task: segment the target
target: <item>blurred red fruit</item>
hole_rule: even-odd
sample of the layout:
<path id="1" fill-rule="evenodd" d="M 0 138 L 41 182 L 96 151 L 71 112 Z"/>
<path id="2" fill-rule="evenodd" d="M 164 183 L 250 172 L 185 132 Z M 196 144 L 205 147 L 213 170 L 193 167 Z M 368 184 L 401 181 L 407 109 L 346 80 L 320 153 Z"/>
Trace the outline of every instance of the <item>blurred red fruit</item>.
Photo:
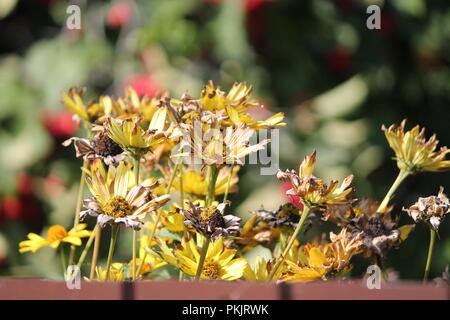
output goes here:
<path id="1" fill-rule="evenodd" d="M 340 72 L 347 70 L 350 64 L 350 53 L 346 48 L 340 47 L 334 47 L 329 53 L 327 57 L 327 61 L 328 65 L 332 70 Z"/>
<path id="2" fill-rule="evenodd" d="M 270 1 L 272 0 L 242 0 L 245 1 L 245 8 L 247 12 L 251 11 L 260 7 L 265 3 Z M 211 3 L 220 3 L 224 1 L 222 0 L 204 0 L 204 2 Z"/>
<path id="3" fill-rule="evenodd" d="M 33 190 L 33 178 L 29 175 L 25 173 L 22 173 L 17 176 L 16 181 L 16 186 L 17 192 L 21 195 L 31 195 L 31 194 Z"/>
<path id="4" fill-rule="evenodd" d="M 47 195 L 52 196 L 56 196 L 62 193 L 65 189 L 65 185 L 62 179 L 61 179 L 57 176 L 53 175 L 50 175 L 45 178 L 44 183 L 44 190 Z"/>
<path id="5" fill-rule="evenodd" d="M 126 24 L 130 21 L 132 14 L 131 6 L 129 2 L 127 1 L 120 1 L 113 5 L 109 10 L 107 14 L 106 21 L 107 25 L 111 27 L 116 27 L 114 28 L 120 27 Z"/>
<path id="6" fill-rule="evenodd" d="M 80 126 L 73 120 L 73 112 L 66 110 L 68 111 L 64 111 L 53 113 L 45 112 L 43 118 L 43 123 L 44 127 L 48 130 L 53 137 L 58 138 L 63 138 L 73 136 L 76 132 Z"/>
<path id="7" fill-rule="evenodd" d="M 149 74 L 143 73 L 133 75 L 126 80 L 124 84 L 124 87 L 130 86 L 136 91 L 139 96 L 146 95 L 151 97 L 156 96 L 157 92 L 160 90 L 160 86 L 151 78 Z"/>
<path id="8" fill-rule="evenodd" d="M 22 210 L 22 207 L 20 202 L 18 198 L 14 196 L 7 196 L 5 197 L 4 197 L 2 202 L 1 204 L 3 213 L 4 211 L 5 218 L 14 219 L 12 220 L 18 219 Z"/>

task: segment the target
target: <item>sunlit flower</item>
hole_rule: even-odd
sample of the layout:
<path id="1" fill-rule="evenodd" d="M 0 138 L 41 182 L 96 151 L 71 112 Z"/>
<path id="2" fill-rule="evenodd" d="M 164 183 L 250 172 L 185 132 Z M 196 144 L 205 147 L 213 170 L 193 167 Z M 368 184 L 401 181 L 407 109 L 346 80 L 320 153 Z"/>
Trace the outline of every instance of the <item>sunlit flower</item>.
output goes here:
<path id="1" fill-rule="evenodd" d="M 447 213 L 450 212 L 450 203 L 448 198 L 443 192 L 445 188 L 441 187 L 437 196 L 431 196 L 424 198 L 420 197 L 416 203 L 407 209 L 403 207 L 403 211 L 407 212 L 415 222 L 421 221 L 426 223 L 430 225 L 437 231 L 442 220 Z"/>
<path id="2" fill-rule="evenodd" d="M 26 240 L 19 243 L 19 252 L 22 253 L 26 252 L 30 252 L 34 253 L 40 249 L 45 246 L 49 246 L 53 248 L 58 248 L 61 243 L 69 243 L 76 246 L 80 246 L 82 243 L 81 238 L 88 237 L 91 235 L 91 231 L 85 230 L 87 226 L 86 224 L 79 224 L 74 228 L 68 231 L 63 227 L 59 225 L 53 225 L 48 229 L 46 238 L 34 233 L 29 233 L 27 236 L 29 240 Z"/>
<path id="3" fill-rule="evenodd" d="M 287 270 L 280 278 L 280 282 L 308 282 L 320 279 L 324 279 L 341 274 L 347 273 L 351 268 L 350 260 L 355 255 L 361 253 L 361 240 L 359 236 L 351 236 L 344 227 L 338 235 L 330 232 L 330 238 L 331 242 L 326 242 L 321 244 L 315 243 L 305 244 L 298 253 L 298 261 L 286 260 L 287 266 Z"/>
<path id="4" fill-rule="evenodd" d="M 106 115 L 110 114 L 112 110 L 109 108 L 109 104 L 105 103 L 104 102 L 105 97 L 101 97 L 99 103 L 89 102 L 86 106 L 82 99 L 86 90 L 84 88 L 72 87 L 68 91 L 63 93 L 63 104 L 75 114 L 77 118 L 87 121 L 91 123 L 102 123 Z"/>
<path id="5" fill-rule="evenodd" d="M 354 191 L 351 183 L 353 179 L 353 174 L 346 177 L 340 187 L 338 187 L 338 181 L 334 180 L 328 185 L 318 178 L 313 175 L 313 171 L 316 163 L 316 152 L 314 151 L 311 156 L 306 156 L 299 168 L 298 174 L 295 170 L 278 171 L 277 178 L 283 180 L 288 180 L 291 182 L 292 188 L 285 193 L 289 195 L 299 196 L 311 206 L 322 206 L 332 204 L 348 203 L 351 199 L 352 195 Z"/>
<path id="6" fill-rule="evenodd" d="M 90 159 L 102 159 L 106 165 L 113 165 L 117 166 L 121 161 L 125 160 L 126 156 L 122 148 L 111 139 L 108 136 L 105 132 L 101 132 L 92 139 L 88 139 L 73 137 L 63 142 L 63 146 L 68 146 L 72 143 L 74 143 L 77 158 Z"/>
<path id="7" fill-rule="evenodd" d="M 119 282 L 123 282 L 125 279 L 125 275 L 124 264 L 120 263 L 112 263 L 111 268 L 109 274 L 108 281 Z M 104 282 L 106 281 L 107 271 L 107 270 L 102 268 L 101 266 L 97 266 L 96 269 L 97 281 Z"/>
<path id="8" fill-rule="evenodd" d="M 267 222 L 261 221 L 257 221 L 258 217 L 254 215 L 245 223 L 240 232 L 240 235 L 238 239 L 236 239 L 236 243 L 244 247 L 240 250 L 243 252 L 247 251 L 259 245 L 268 246 L 280 237 L 280 231 L 270 226 Z"/>
<path id="9" fill-rule="evenodd" d="M 154 116 L 148 130 L 143 129 L 141 125 L 141 120 L 137 117 L 127 118 L 123 120 L 110 118 L 107 119 L 105 126 L 107 130 L 109 137 L 115 142 L 126 150 L 133 154 L 139 152 L 141 155 L 165 141 L 166 137 L 165 133 L 163 131 L 165 123 L 165 109 L 161 107 Z"/>
<path id="10" fill-rule="evenodd" d="M 200 278 L 210 280 L 222 280 L 231 281 L 241 278 L 246 267 L 247 263 L 246 258 L 235 258 L 237 251 L 232 249 L 224 249 L 223 238 L 219 238 L 218 240 L 214 241 L 209 245 L 202 271 Z M 165 261 L 170 264 L 179 267 L 182 271 L 191 276 L 195 276 L 198 268 L 200 257 L 200 253 L 204 238 L 199 236 L 197 242 L 192 238 L 188 239 L 184 238 L 181 244 L 174 249 L 169 248 L 164 242 L 159 243 L 162 251 L 156 253 Z"/>
<path id="11" fill-rule="evenodd" d="M 220 203 L 219 205 L 215 206 L 202 207 L 186 200 L 189 209 L 178 208 L 179 212 L 183 213 L 186 225 L 191 225 L 198 232 L 211 239 L 214 240 L 218 239 L 219 237 L 236 236 L 239 234 L 239 227 L 241 219 L 232 215 L 223 215 L 225 208 L 229 203 L 229 202 Z"/>
<path id="12" fill-rule="evenodd" d="M 107 224 L 121 224 L 139 231 L 142 224 L 142 220 L 148 212 L 155 210 L 165 204 L 169 199 L 168 195 L 157 197 L 153 195 L 152 190 L 158 186 L 157 182 L 150 186 L 136 185 L 129 189 L 130 168 L 122 161 L 116 169 L 108 170 L 107 175 L 99 169 L 94 169 L 91 175 L 87 176 L 86 182 L 93 196 L 83 201 L 83 205 L 87 210 L 80 212 L 80 219 L 84 219 L 88 214 L 97 218 L 97 222 L 102 229 Z"/>
<path id="13" fill-rule="evenodd" d="M 208 181 L 205 176 L 202 172 L 198 172 L 194 170 L 184 170 L 182 180 L 183 178 L 183 189 L 184 193 L 196 196 L 203 197 L 207 195 L 208 189 Z M 230 171 L 230 167 L 224 167 L 219 170 L 218 176 L 215 187 L 215 196 L 224 194 L 227 187 Z M 229 186 L 229 192 L 231 193 L 237 191 L 237 183 L 239 179 L 237 174 L 240 168 L 241 167 L 235 166 L 233 169 L 233 171 Z M 176 190 L 180 190 L 180 179 L 175 179 L 173 183 L 173 188 Z"/>
<path id="14" fill-rule="evenodd" d="M 252 281 L 268 281 L 271 270 L 274 264 L 272 261 L 265 261 L 267 260 L 258 256 L 255 261 L 252 267 L 249 262 L 245 268 L 244 275 L 244 279 Z M 273 277 L 273 281 L 280 278 L 285 269 L 283 264 L 283 266 L 279 268 Z"/>
<path id="15" fill-rule="evenodd" d="M 181 146 L 189 151 L 174 155 L 175 157 L 184 156 L 189 156 L 195 159 L 201 160 L 203 164 L 210 165 L 214 165 L 218 167 L 234 164 L 241 165 L 245 164 L 240 160 L 248 155 L 263 149 L 266 144 L 270 142 L 270 138 L 253 145 L 249 145 L 249 140 L 255 131 L 243 124 L 233 127 L 228 127 L 222 131 L 213 127 L 206 131 L 199 125 L 182 125 L 181 130 L 184 134 Z"/>
<path id="16" fill-rule="evenodd" d="M 397 164 L 400 169 L 412 174 L 423 171 L 430 171 L 434 172 L 450 170 L 450 160 L 445 160 L 446 154 L 450 152 L 447 147 L 443 147 L 438 151 L 436 151 L 438 141 L 435 134 L 427 141 L 425 137 L 425 128 L 420 129 L 418 125 L 411 129 L 410 131 L 404 132 L 406 120 L 403 120 L 399 126 L 394 124 L 387 128 L 383 125 L 382 128 L 388 141 L 390 146 L 394 151 L 396 155 Z"/>

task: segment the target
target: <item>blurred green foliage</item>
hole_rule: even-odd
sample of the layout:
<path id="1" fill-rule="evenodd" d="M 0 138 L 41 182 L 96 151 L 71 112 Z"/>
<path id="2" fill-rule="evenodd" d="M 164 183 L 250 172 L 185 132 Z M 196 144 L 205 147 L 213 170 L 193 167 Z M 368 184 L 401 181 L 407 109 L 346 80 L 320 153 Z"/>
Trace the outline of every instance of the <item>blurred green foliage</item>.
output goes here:
<path id="1" fill-rule="evenodd" d="M 314 149 L 318 151 L 318 175 L 328 179 L 339 179 L 354 172 L 357 197 L 368 196 L 381 199 L 394 179 L 397 169 L 380 127 L 408 118 L 408 125 L 422 124 L 430 135 L 435 132 L 443 145 L 450 145 L 450 134 L 446 112 L 450 105 L 450 8 L 447 0 L 398 0 L 392 1 L 376 0 L 234 0 L 70 1 L 80 5 L 82 14 L 82 30 L 66 30 L 65 25 L 67 0 L 1 1 L 0 10 L 0 195 L 3 204 L 0 210 L 0 274 L 17 276 L 30 275 L 56 277 L 59 270 L 51 262 L 55 254 L 50 248 L 33 255 L 18 255 L 17 244 L 30 231 L 41 233 L 51 222 L 69 226 L 74 210 L 80 163 L 74 157 L 73 151 L 62 148 L 59 144 L 73 131 L 55 128 L 64 118 L 48 119 L 64 110 L 60 102 L 61 92 L 72 86 L 86 86 L 91 99 L 103 94 L 120 95 L 125 84 L 130 83 L 149 93 L 166 87 L 175 98 L 187 90 L 193 95 L 198 95 L 204 83 L 211 78 L 227 90 L 234 81 L 247 81 L 255 86 L 255 95 L 262 98 L 268 112 L 285 111 L 289 126 L 281 130 L 281 168 L 296 168 L 305 155 Z M 231 197 L 234 211 L 243 216 L 263 205 L 270 210 L 286 200 L 274 176 L 259 176 L 259 167 L 252 165 L 241 170 L 240 192 Z M 420 224 L 398 251 L 389 253 L 387 265 L 399 272 L 401 278 L 420 279 L 425 261 L 429 232 Z M 440 185 L 448 188 L 449 173 L 417 175 L 408 179 L 395 196 L 395 212 L 413 203 L 417 197 L 436 194 Z M 431 275 L 438 276 L 450 260 L 450 223 L 447 219 L 441 226 L 441 236 L 436 248 Z M 368 30 L 366 9 L 372 3 L 382 7 L 381 30 Z M 320 223 L 308 236 L 330 230 L 328 225 Z M 361 274 L 368 263 L 358 260 L 354 273 Z M 118 253 L 127 251 L 125 243 Z M 403 215 L 402 221 L 411 221 Z"/>

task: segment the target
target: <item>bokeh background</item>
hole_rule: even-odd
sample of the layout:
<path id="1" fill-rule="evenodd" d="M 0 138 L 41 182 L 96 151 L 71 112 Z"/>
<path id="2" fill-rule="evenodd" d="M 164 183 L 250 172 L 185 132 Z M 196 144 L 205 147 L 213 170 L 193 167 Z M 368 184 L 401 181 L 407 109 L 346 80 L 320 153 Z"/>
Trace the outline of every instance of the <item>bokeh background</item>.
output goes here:
<path id="1" fill-rule="evenodd" d="M 61 271 L 54 250 L 46 247 L 35 254 L 18 254 L 17 245 L 30 232 L 42 233 L 52 223 L 70 227 L 73 217 L 81 163 L 75 159 L 73 149 L 61 147 L 61 142 L 78 133 L 78 128 L 60 102 L 62 92 L 72 86 L 87 86 L 88 98 L 95 99 L 101 94 L 121 95 L 125 85 L 131 85 L 141 94 L 154 95 L 165 88 L 176 98 L 186 90 L 197 97 L 209 78 L 228 91 L 234 81 L 246 81 L 254 85 L 255 96 L 260 97 L 266 107 L 255 111 L 255 117 L 263 117 L 281 111 L 286 113 L 288 127 L 281 129 L 280 168 L 296 168 L 305 155 L 315 149 L 318 153 L 318 175 L 328 179 L 341 179 L 350 173 L 355 173 L 357 196 L 369 196 L 381 200 L 397 174 L 397 169 L 380 127 L 408 118 L 408 128 L 415 124 L 426 126 L 428 135 L 436 132 L 442 145 L 450 145 L 449 115 L 450 99 L 450 10 L 448 0 L 302 0 L 127 0 L 119 1 L 1 0 L 0 8 L 0 275 L 57 277 Z M 283 195 L 285 188 L 272 176 L 260 176 L 258 165 L 250 165 L 241 170 L 240 193 L 232 195 L 233 210 L 245 218 L 249 211 L 261 208 L 273 209 L 286 200 Z M 420 224 L 400 249 L 389 254 L 386 265 L 396 271 L 402 279 L 421 279 L 429 239 L 427 227 Z M 420 196 L 436 194 L 440 185 L 450 190 L 449 173 L 428 173 L 409 178 L 395 195 L 395 212 L 399 214 L 402 206 L 409 206 Z M 439 276 L 450 261 L 450 218 L 441 225 L 431 272 L 432 276 Z M 367 8 L 371 3 L 382 7 L 381 30 L 366 29 Z M 81 7 L 82 30 L 66 29 L 67 8 L 72 3 Z M 320 221 L 307 236 L 311 237 L 335 228 Z M 358 276 L 363 272 L 368 262 L 356 258 L 353 273 Z M 403 214 L 401 223 L 411 223 L 411 219 Z"/>

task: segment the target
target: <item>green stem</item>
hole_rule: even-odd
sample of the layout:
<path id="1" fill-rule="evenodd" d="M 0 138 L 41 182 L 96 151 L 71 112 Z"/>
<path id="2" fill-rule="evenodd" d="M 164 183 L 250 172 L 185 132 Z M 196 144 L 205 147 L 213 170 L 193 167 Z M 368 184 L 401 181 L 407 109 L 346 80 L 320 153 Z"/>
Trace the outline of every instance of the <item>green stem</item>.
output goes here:
<path id="1" fill-rule="evenodd" d="M 423 281 L 425 284 L 428 279 L 431 263 L 433 251 L 436 237 L 436 231 L 432 228 L 430 228 L 430 239 L 428 253 L 427 260 L 425 268 L 424 276 Z"/>
<path id="2" fill-rule="evenodd" d="M 136 249 L 137 235 L 137 231 L 133 229 L 132 234 L 132 280 L 134 281 L 136 278 Z M 135 164 L 134 162 L 134 173 L 136 181 L 136 185 L 140 183 L 140 161 L 141 157 L 142 156 L 138 155 L 134 157 Z"/>
<path id="3" fill-rule="evenodd" d="M 309 206 L 305 204 L 304 203 L 303 210 L 303 211 L 299 222 L 296 228 L 283 252 L 281 256 L 278 260 L 271 272 L 268 279 L 269 283 L 273 278 L 282 263 L 289 252 L 290 249 L 294 243 L 303 228 L 305 222 L 309 215 L 311 211 Z"/>
<path id="4" fill-rule="evenodd" d="M 112 261 L 113 256 L 116 242 L 119 229 L 118 225 L 114 224 L 111 229 L 111 238 L 108 256 L 107 260 L 106 275 L 106 279 L 104 280 L 108 281 L 111 267 Z"/>
<path id="5" fill-rule="evenodd" d="M 224 203 L 227 200 L 230 186 L 231 181 L 233 173 L 234 165 L 234 163 L 231 167 L 227 182 L 225 191 L 223 201 Z"/>
<path id="6" fill-rule="evenodd" d="M 157 212 L 157 217 L 148 239 L 147 246 L 150 246 L 153 240 L 154 236 L 156 232 L 156 229 L 161 217 L 163 209 L 161 207 Z M 181 164 L 181 157 L 180 159 L 176 164 L 167 188 L 166 190 L 166 194 L 169 194 L 175 178 L 179 167 Z M 148 253 L 149 252 L 145 251 L 144 255 L 139 265 L 137 274 L 140 275 L 142 271 L 143 266 Z"/>
<path id="7" fill-rule="evenodd" d="M 79 215 L 81 208 L 84 193 L 84 189 L 86 173 L 84 170 L 82 170 L 79 185 L 77 200 L 75 214 L 73 227 L 74 229 L 78 226 L 79 222 Z M 69 264 L 70 265 L 72 265 L 74 261 L 75 252 L 76 250 L 76 246 L 72 244 L 70 247 Z M 84 161 L 83 166 L 84 169 L 86 166 L 86 161 Z"/>
<path id="8" fill-rule="evenodd" d="M 391 187 L 380 205 L 377 210 L 377 212 L 384 212 L 386 209 L 394 193 L 398 188 L 403 181 L 405 179 L 409 176 L 409 172 L 402 170 L 401 169 L 396 179 Z"/>
<path id="9" fill-rule="evenodd" d="M 205 236 L 205 240 L 203 244 L 200 258 L 197 270 L 195 277 L 195 281 L 198 281 L 200 278 L 202 271 L 204 263 L 208 249 L 210 241 L 210 239 L 206 237 Z"/>
<path id="10" fill-rule="evenodd" d="M 184 193 L 183 176 L 183 164 L 181 164 L 179 169 L 180 171 L 180 200 L 181 208 L 184 208 L 184 200 L 185 198 Z"/>
<path id="11" fill-rule="evenodd" d="M 64 245 L 65 244 L 61 243 L 59 249 L 60 257 L 63 270 L 63 274 L 65 280 L 66 277 L 66 274 L 67 268 L 64 249 Z"/>
<path id="12" fill-rule="evenodd" d="M 94 230 L 95 235 L 94 236 L 95 240 L 93 253 L 91 263 L 91 267 L 89 279 L 93 281 L 96 271 L 96 267 L 97 265 L 100 248 L 101 238 L 101 234 L 102 230 L 96 223 L 96 228 L 95 226 Z"/>

